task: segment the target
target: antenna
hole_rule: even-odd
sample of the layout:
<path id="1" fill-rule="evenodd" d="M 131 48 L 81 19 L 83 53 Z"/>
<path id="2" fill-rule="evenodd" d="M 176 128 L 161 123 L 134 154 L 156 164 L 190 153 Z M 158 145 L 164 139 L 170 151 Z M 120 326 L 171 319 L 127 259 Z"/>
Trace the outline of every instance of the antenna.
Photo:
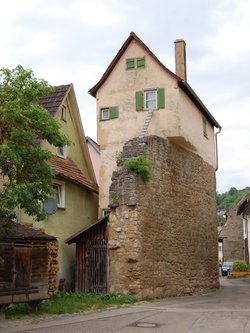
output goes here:
<path id="1" fill-rule="evenodd" d="M 57 202 L 53 197 L 49 197 L 43 204 L 43 208 L 45 212 L 49 215 L 55 214 L 57 210 Z"/>

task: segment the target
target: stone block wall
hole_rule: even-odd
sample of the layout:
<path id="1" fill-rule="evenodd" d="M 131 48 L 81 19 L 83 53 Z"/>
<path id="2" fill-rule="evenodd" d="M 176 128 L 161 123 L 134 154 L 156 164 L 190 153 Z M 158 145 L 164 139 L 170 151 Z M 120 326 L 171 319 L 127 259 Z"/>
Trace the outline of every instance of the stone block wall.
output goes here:
<path id="1" fill-rule="evenodd" d="M 137 138 L 129 141 L 125 145 L 117 165 L 117 169 L 113 174 L 110 190 L 110 203 L 111 213 L 109 219 L 109 286 L 111 291 L 116 291 L 135 294 L 142 298 L 150 296 L 159 297 L 204 293 L 219 287 L 218 276 L 218 266 L 215 189 L 215 170 L 201 158 L 197 155 L 174 144 L 165 139 L 155 136 L 150 136 L 141 139 Z M 139 156 L 143 155 L 151 162 L 153 174 L 149 182 L 144 182 L 141 176 L 124 168 L 123 163 L 127 158 Z"/>
<path id="2" fill-rule="evenodd" d="M 227 219 L 226 223 L 223 227 L 219 235 L 223 240 L 223 261 L 233 261 L 239 259 L 244 261 L 244 247 L 243 232 L 243 228 L 242 217 L 237 215 L 237 209 L 230 209 L 227 213 Z"/>

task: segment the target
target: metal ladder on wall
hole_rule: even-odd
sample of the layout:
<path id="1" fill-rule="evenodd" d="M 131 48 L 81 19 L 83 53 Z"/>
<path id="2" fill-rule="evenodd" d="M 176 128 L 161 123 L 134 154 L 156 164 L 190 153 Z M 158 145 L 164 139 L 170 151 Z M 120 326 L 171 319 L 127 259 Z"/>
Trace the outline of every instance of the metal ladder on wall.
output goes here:
<path id="1" fill-rule="evenodd" d="M 151 120 L 153 113 L 153 109 L 149 109 L 147 113 L 147 115 L 142 129 L 139 135 L 139 138 L 143 138 L 145 136 L 145 132 L 146 133 L 149 126 L 149 124 Z"/>

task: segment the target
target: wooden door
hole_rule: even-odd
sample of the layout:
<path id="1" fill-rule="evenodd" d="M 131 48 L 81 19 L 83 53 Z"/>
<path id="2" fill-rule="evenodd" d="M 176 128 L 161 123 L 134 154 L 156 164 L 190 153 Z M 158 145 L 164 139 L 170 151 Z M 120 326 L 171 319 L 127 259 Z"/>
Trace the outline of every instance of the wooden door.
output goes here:
<path id="1" fill-rule="evenodd" d="M 107 284 L 108 280 L 107 278 L 108 266 L 107 245 L 107 241 L 103 239 L 104 240 L 88 240 L 88 284 L 89 288 L 88 288 L 90 292 L 107 292 Z"/>
<path id="2" fill-rule="evenodd" d="M 31 247 L 25 246 L 15 246 L 15 261 L 14 270 L 13 275 L 14 273 L 14 287 L 17 288 L 27 288 L 30 286 L 31 270 Z"/>

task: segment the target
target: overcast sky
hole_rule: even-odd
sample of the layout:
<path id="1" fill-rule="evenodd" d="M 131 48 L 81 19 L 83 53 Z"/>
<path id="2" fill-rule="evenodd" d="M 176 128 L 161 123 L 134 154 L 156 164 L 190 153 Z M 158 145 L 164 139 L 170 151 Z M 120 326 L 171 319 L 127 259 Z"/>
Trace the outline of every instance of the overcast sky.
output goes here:
<path id="1" fill-rule="evenodd" d="M 218 135 L 219 157 L 219 169 L 217 173 L 217 190 L 221 193 L 227 191 L 232 187 L 240 189 L 250 185 L 249 177 L 250 155 L 250 46 L 249 38 L 250 26 L 250 0 L 178 0 L 172 1 L 162 0 L 39 0 L 1 0 L 0 37 L 0 67 L 14 68 L 19 64 L 34 71 L 35 76 L 46 80 L 53 85 L 73 83 L 86 135 L 96 139 L 96 124 L 95 99 L 88 94 L 88 90 L 97 82 L 131 31 L 135 32 L 150 49 L 170 70 L 174 71 L 174 40 L 181 37 L 186 41 L 187 53 L 187 81 L 195 91 L 222 127 L 222 132 Z"/>

